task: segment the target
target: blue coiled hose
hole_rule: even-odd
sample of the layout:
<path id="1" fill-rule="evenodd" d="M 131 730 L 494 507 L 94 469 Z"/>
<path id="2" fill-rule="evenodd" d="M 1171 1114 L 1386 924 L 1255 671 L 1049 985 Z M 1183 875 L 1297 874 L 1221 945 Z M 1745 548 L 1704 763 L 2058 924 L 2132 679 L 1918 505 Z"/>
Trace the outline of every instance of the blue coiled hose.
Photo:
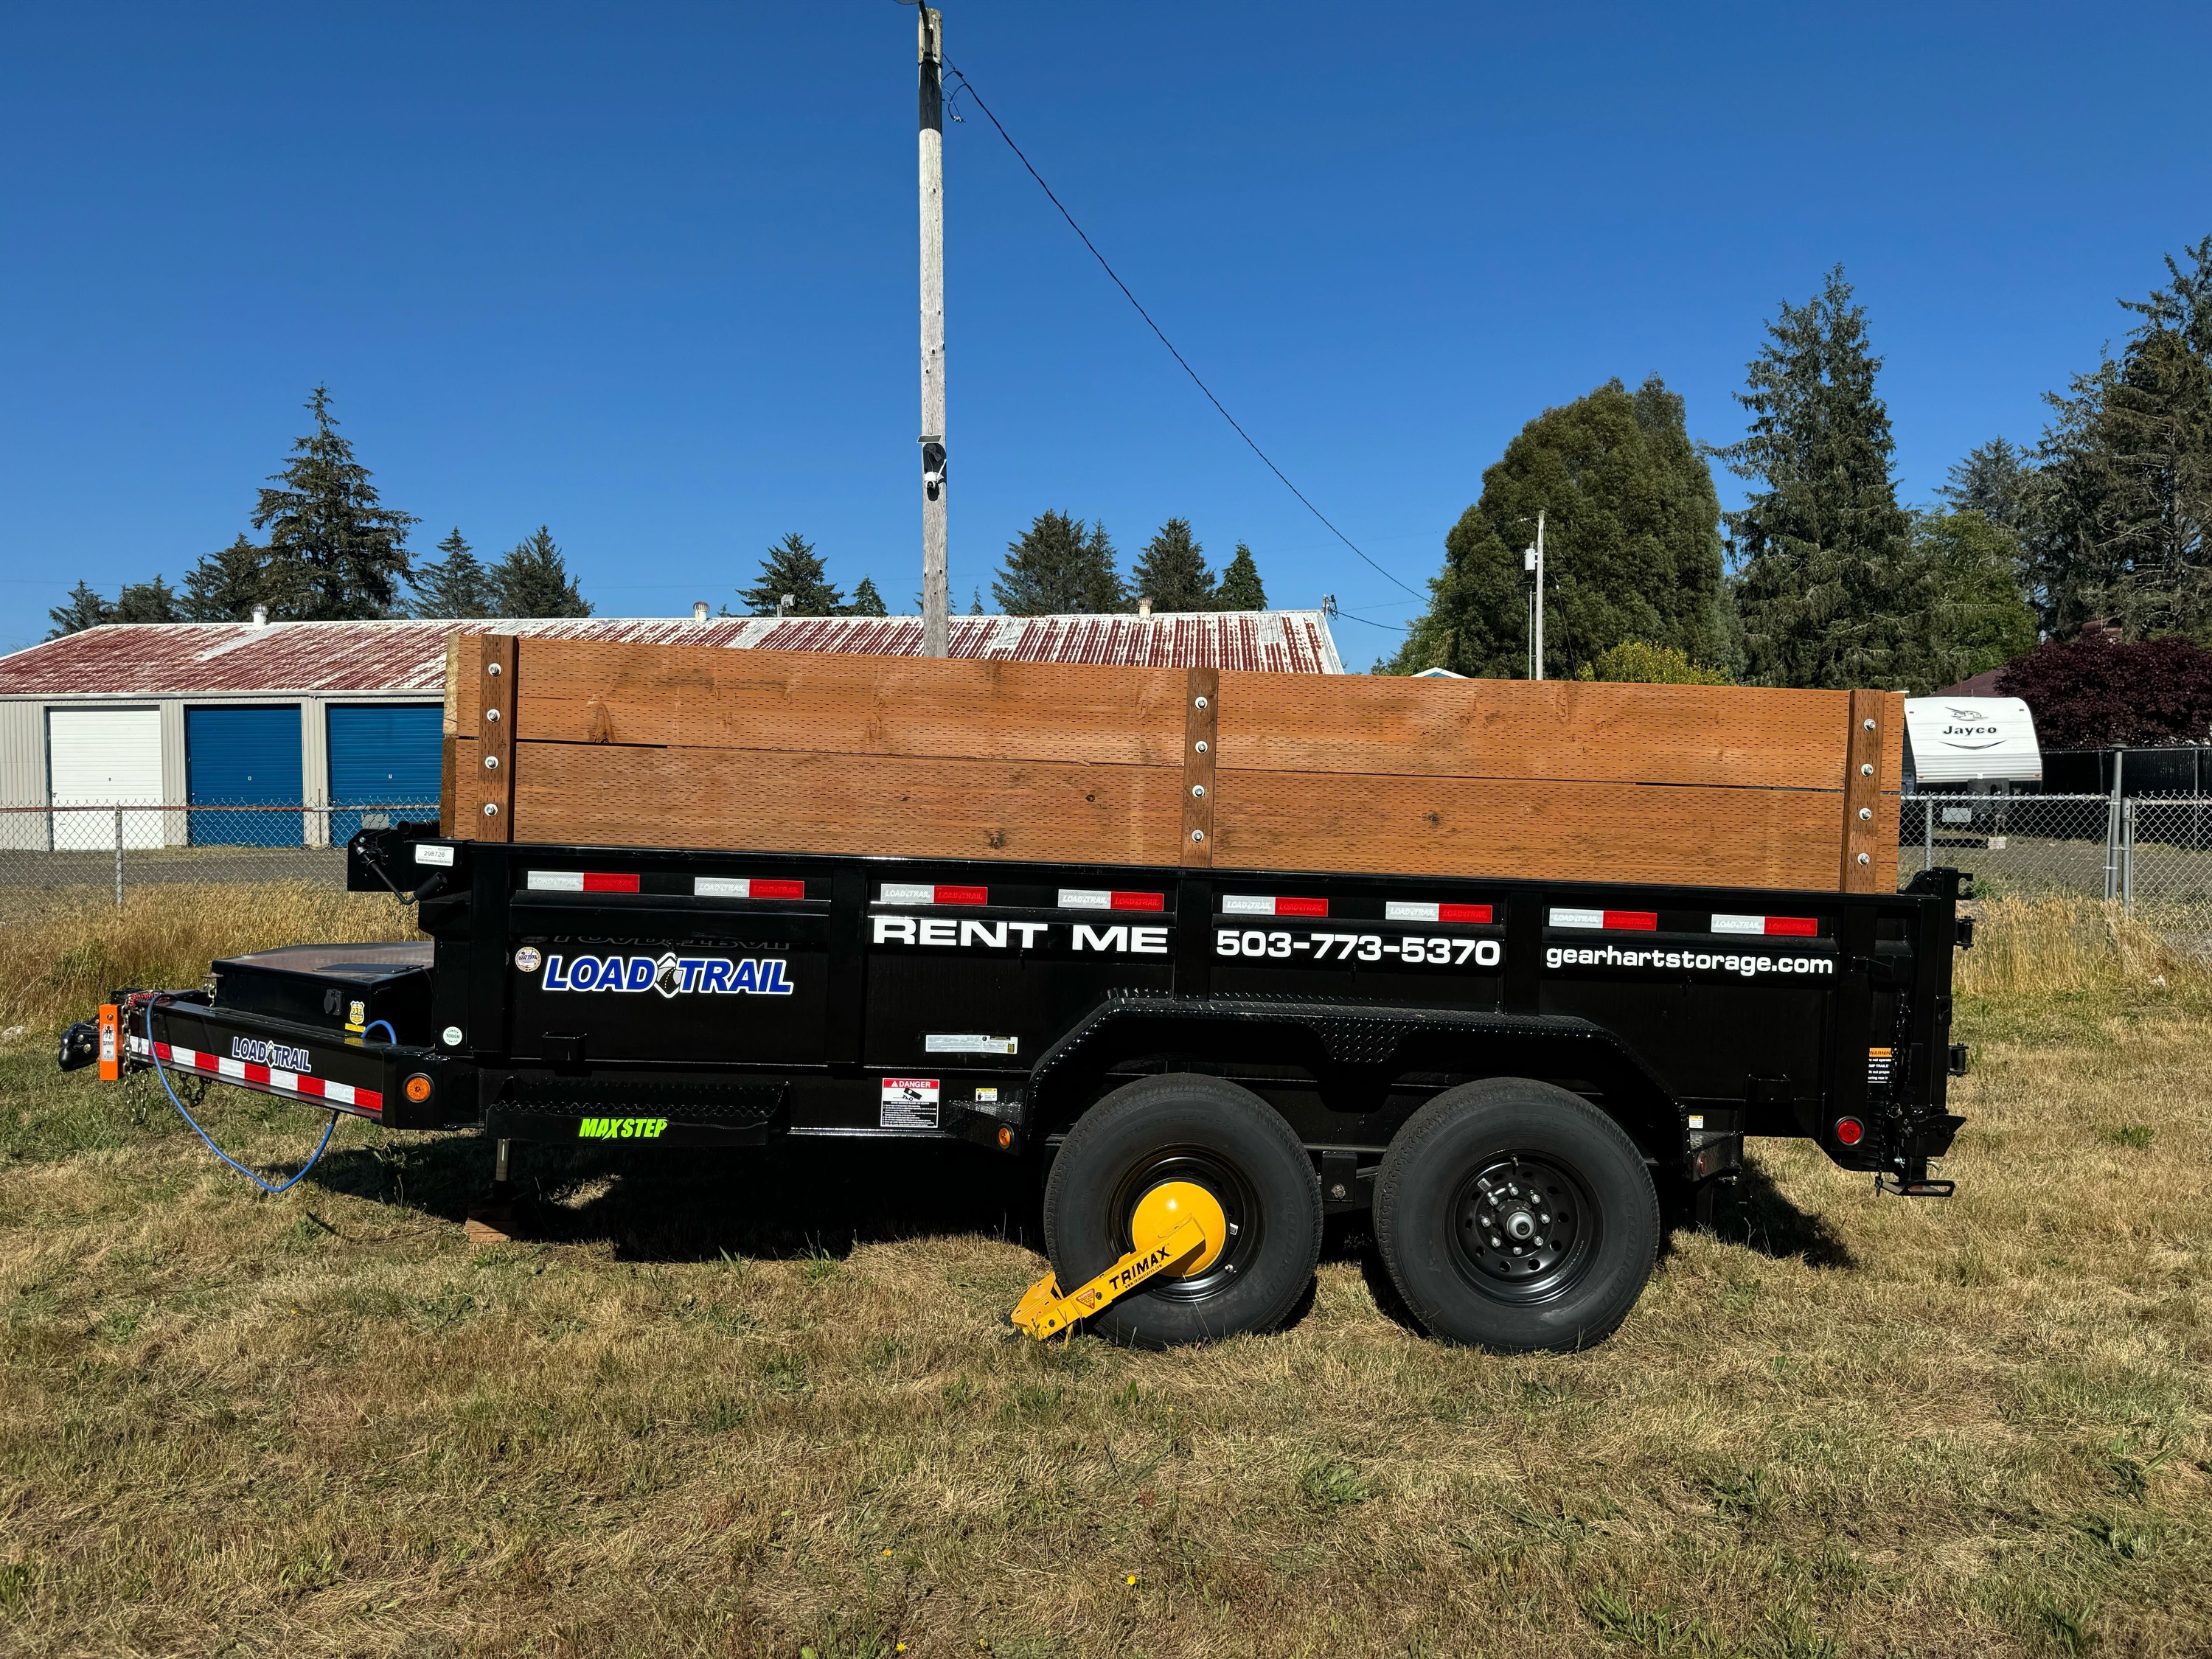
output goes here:
<path id="1" fill-rule="evenodd" d="M 145 1021 L 148 1053 L 165 1091 L 175 1109 L 208 1147 L 222 1162 L 252 1182 L 265 1194 L 273 1196 L 283 1193 L 305 1177 L 320 1158 L 331 1139 L 339 1114 L 334 1108 L 319 1144 L 305 1165 L 291 1177 L 281 1183 L 272 1184 L 222 1151 L 187 1109 L 167 1078 L 154 1038 L 152 1015 L 155 1006 L 165 998 L 155 997 L 148 999 Z M 392 1030 L 386 1022 L 377 1021 L 388 1030 Z"/>

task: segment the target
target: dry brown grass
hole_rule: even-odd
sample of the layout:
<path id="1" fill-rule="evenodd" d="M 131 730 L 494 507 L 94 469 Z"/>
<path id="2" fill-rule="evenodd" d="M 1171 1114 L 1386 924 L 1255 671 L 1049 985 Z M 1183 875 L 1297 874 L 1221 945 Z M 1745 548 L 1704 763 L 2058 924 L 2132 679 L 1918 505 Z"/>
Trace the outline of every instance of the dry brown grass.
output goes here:
<path id="1" fill-rule="evenodd" d="M 1766 1142 L 1748 1215 L 1723 1237 L 1683 1234 L 1619 1336 L 1589 1355 L 1504 1358 L 1434 1347 L 1385 1316 L 1352 1248 L 1325 1264 L 1312 1310 L 1287 1334 L 1161 1356 L 1013 1340 L 1000 1321 L 1039 1258 L 997 1234 L 1029 1201 L 992 1164 L 850 1153 L 731 1158 L 529 1150 L 524 1172 L 546 1189 L 544 1243 L 475 1249 L 451 1222 L 485 1176 L 480 1146 L 345 1127 L 326 1166 L 283 1200 L 257 1201 L 143 1095 L 54 1077 L 37 1055 L 0 1056 L 0 1650 L 18 1653 L 769 1654 L 1117 1654 L 2190 1655 L 2212 1651 L 2212 1340 L 2203 1175 L 2212 1146 L 2203 981 L 2114 944 L 2106 964 L 2055 989 L 2005 989 L 2045 946 L 2008 948 L 1994 915 L 1960 1009 L 1976 1055 L 1948 1205 L 1881 1199 L 1800 1145 Z M 225 1142 L 273 1164 L 306 1151 L 315 1115 L 232 1095 L 216 1114 Z"/>
<path id="2" fill-rule="evenodd" d="M 167 884 L 131 888 L 119 906 L 96 890 L 59 890 L 37 904 L 18 903 L 0 926 L 0 1027 L 28 1024 L 43 1027 L 87 1016 L 109 990 L 124 986 L 191 987 L 199 985 L 211 960 L 221 956 L 303 941 L 368 941 L 416 938 L 412 911 L 387 894 L 351 894 L 320 883 Z"/>

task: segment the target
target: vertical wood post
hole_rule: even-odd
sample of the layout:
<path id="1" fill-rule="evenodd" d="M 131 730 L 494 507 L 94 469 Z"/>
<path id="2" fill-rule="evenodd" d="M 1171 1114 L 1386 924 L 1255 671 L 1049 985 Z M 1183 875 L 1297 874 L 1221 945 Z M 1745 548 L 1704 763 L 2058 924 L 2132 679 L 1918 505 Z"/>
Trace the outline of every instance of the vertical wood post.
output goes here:
<path id="1" fill-rule="evenodd" d="M 1885 820 L 1881 810 L 1885 750 L 1903 738 L 1888 730 L 1891 698 L 1876 690 L 1851 691 L 1844 795 L 1844 816 L 1839 888 L 1845 892 L 1889 891 L 1896 887 L 1895 848 L 1879 846 Z"/>
<path id="2" fill-rule="evenodd" d="M 472 838 L 492 842 L 513 841 L 514 765 L 515 738 L 517 637 L 509 634 L 483 636 L 479 697 L 482 711 L 478 765 L 483 773 L 477 791 L 480 802 L 476 823 L 470 832 Z"/>
<path id="3" fill-rule="evenodd" d="M 949 598 L 943 270 L 942 18 L 939 11 L 925 4 L 918 7 L 919 91 L 920 297 L 921 399 L 921 437 L 923 482 L 923 655 L 942 658 L 949 655 Z"/>
<path id="4" fill-rule="evenodd" d="M 1210 866 L 1214 860 L 1217 757 L 1219 702 L 1219 670 L 1212 667 L 1192 667 L 1187 672 L 1186 682 L 1182 805 L 1182 864 L 1186 866 Z"/>

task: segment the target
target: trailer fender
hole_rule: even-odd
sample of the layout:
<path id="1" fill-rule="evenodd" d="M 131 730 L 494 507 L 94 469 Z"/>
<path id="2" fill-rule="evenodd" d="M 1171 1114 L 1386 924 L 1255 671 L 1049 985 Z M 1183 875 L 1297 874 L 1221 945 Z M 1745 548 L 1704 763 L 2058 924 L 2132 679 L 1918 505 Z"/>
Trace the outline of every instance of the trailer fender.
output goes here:
<path id="1" fill-rule="evenodd" d="M 1193 999 L 1117 992 L 1042 1054 L 1032 1069 L 1024 1108 L 1031 1137 L 1061 1133 L 1109 1085 L 1115 1067 L 1159 1055 L 1216 1063 L 1300 1066 L 1321 1081 L 1379 1099 L 1397 1079 L 1411 1073 L 1583 1079 L 1595 1086 L 1600 1104 L 1652 1158 L 1679 1161 L 1686 1145 L 1683 1111 L 1648 1065 L 1613 1031 L 1580 1017 L 1224 996 Z"/>

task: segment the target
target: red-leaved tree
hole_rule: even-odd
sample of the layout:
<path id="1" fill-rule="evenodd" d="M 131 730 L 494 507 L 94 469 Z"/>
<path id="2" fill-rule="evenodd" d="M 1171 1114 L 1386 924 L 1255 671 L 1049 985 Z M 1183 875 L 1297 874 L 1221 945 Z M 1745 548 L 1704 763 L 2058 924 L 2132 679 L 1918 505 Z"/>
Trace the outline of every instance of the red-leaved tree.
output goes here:
<path id="1" fill-rule="evenodd" d="M 2004 666 L 1996 683 L 2000 694 L 2025 699 L 2033 714 L 2039 741 L 2045 750 L 2135 746 L 2212 741 L 2212 653 L 2177 637 L 2123 642 L 2095 631 L 2074 640 L 2049 641 Z"/>

